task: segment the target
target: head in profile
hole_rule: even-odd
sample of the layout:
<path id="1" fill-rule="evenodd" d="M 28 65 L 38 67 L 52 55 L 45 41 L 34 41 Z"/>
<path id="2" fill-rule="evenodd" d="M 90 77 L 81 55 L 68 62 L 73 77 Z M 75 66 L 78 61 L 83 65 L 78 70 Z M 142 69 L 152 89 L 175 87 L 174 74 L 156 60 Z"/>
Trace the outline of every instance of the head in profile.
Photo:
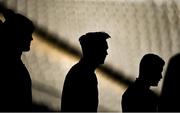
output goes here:
<path id="1" fill-rule="evenodd" d="M 147 54 L 145 55 L 144 55 L 142 59 L 141 59 L 139 71 L 139 79 L 143 81 L 150 86 L 157 86 L 159 82 L 162 77 L 163 65 L 164 67 L 165 63 L 164 60 L 157 55 L 153 54 Z"/>
<path id="2" fill-rule="evenodd" d="M 6 38 L 8 37 L 7 41 L 8 40 L 9 40 L 8 42 L 10 43 L 9 46 L 11 45 L 14 50 L 15 48 L 15 52 L 16 52 L 20 53 L 24 51 L 29 51 L 30 49 L 30 44 L 33 39 L 32 36 L 32 34 L 35 28 L 31 20 L 30 20 L 26 17 L 20 14 L 16 13 L 15 14 L 12 10 L 8 9 L 9 10 L 4 10 L 3 14 L 5 18 L 4 26 L 5 28 L 5 34 L 4 34 Z"/>
<path id="3" fill-rule="evenodd" d="M 85 61 L 95 65 L 99 65 L 104 63 L 105 59 L 108 54 L 107 52 L 108 46 L 106 39 L 110 38 L 110 37 L 107 33 L 103 32 L 91 32 L 87 33 L 79 38 L 79 40 L 82 50 L 83 54 L 83 58 Z"/>

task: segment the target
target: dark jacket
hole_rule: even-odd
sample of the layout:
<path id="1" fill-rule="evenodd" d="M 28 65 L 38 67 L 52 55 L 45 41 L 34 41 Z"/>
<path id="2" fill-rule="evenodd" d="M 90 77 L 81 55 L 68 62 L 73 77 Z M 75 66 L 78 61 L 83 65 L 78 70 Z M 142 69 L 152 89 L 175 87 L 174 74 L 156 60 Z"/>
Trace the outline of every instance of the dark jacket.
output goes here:
<path id="1" fill-rule="evenodd" d="M 135 83 L 128 87 L 128 88 L 125 92 L 122 97 L 122 111 L 125 112 L 141 112 L 139 111 L 146 112 L 153 112 L 157 111 L 158 99 L 156 95 L 149 89 L 144 87 L 144 86 L 141 82 L 141 81 L 136 80 Z"/>
<path id="2" fill-rule="evenodd" d="M 0 104 L 1 106 L 0 111 L 31 111 L 32 103 L 32 98 L 31 83 L 31 79 L 28 71 L 20 59 L 11 60 L 6 60 L 6 62 L 1 71 L 5 73 L 1 74 L 1 83 L 4 85 L 0 87 L 2 92 L 0 95 L 1 97 Z"/>
<path id="3" fill-rule="evenodd" d="M 66 111 L 70 112 L 75 111 L 94 112 L 97 111 L 98 103 L 98 96 L 97 79 L 95 73 L 84 63 L 83 62 L 79 62 L 71 68 L 67 75 L 65 79 L 64 85 L 62 93 L 61 107 L 61 111 Z"/>

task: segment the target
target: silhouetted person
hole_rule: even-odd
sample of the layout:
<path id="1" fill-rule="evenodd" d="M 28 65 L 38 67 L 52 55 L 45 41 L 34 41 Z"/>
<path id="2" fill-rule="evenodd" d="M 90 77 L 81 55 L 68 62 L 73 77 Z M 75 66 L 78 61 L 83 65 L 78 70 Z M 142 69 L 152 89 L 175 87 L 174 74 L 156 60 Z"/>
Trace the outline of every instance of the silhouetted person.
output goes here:
<path id="1" fill-rule="evenodd" d="M 34 26 L 32 22 L 27 18 L 21 14 L 15 13 L 11 10 L 5 10 L 4 8 L 3 12 L 2 12 L 5 18 L 5 22 L 1 24 L 1 30 L 0 34 L 1 40 L 1 46 L 4 46 L 2 50 L 1 61 L 1 70 L 0 77 L 1 81 L 0 104 L 0 111 L 31 111 L 32 103 L 31 81 L 31 79 L 28 71 L 23 63 L 21 59 L 22 52 L 25 52 L 30 50 L 30 44 L 32 40 L 32 34 L 34 30 Z"/>
<path id="2" fill-rule="evenodd" d="M 178 55 L 173 56 L 170 60 L 168 64 L 168 66 L 165 74 L 162 90 L 160 98 L 160 102 L 159 111 L 164 112 L 180 112 L 180 54 L 176 54 Z"/>
<path id="3" fill-rule="evenodd" d="M 158 84 L 158 83 L 162 77 L 162 75 L 163 67 L 165 63 L 163 59 L 158 56 L 154 54 L 147 54 L 145 55 L 144 55 L 142 59 L 141 59 L 139 71 L 139 76 L 134 83 L 130 85 L 123 95 L 122 98 L 122 111 L 125 112 L 152 112 L 157 111 L 158 99 L 156 95 L 149 89 L 151 85 L 152 86 L 157 86 Z"/>
<path id="4" fill-rule="evenodd" d="M 83 55 L 79 62 L 72 67 L 68 73 L 65 79 L 64 85 L 62 93 L 61 107 L 61 111 L 66 112 L 64 111 L 71 112 L 83 111 L 86 112 L 96 112 L 98 107 L 98 86 L 97 88 L 98 83 L 95 72 L 95 69 L 101 64 L 103 64 L 107 54 L 108 45 L 106 41 L 106 39 L 110 37 L 107 33 L 103 32 L 90 32 L 80 37 L 79 39 L 81 46 L 83 54 Z"/>

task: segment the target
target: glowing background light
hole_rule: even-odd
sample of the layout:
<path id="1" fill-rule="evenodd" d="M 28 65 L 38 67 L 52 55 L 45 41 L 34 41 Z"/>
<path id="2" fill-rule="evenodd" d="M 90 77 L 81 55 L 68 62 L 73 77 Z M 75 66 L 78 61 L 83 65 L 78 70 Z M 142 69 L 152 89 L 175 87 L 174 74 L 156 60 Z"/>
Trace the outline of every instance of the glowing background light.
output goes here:
<path id="1" fill-rule="evenodd" d="M 124 77 L 130 80 L 134 80 L 138 75 L 138 67 L 140 60 L 144 54 L 152 52 L 161 56 L 167 63 L 170 57 L 180 52 L 180 34 L 179 30 L 180 22 L 180 1 L 176 0 L 101 0 L 0 0 L 6 6 L 15 10 L 27 16 L 34 21 L 35 25 L 47 32 L 47 33 L 54 34 L 57 39 L 62 41 L 71 46 L 79 52 L 80 48 L 78 40 L 79 37 L 87 32 L 94 31 L 104 31 L 110 34 L 112 38 L 108 40 L 109 44 L 108 56 L 105 63 L 113 70 L 117 70 L 118 72 L 122 73 Z M 43 103 L 56 110 L 60 110 L 60 97 L 65 75 L 73 64 L 74 64 L 78 61 L 79 57 L 73 55 L 68 53 L 63 49 L 55 47 L 42 39 L 44 38 L 36 33 L 34 35 L 35 39 L 32 44 L 30 52 L 23 55 L 23 60 L 30 72 L 33 83 L 33 97 L 36 102 Z M 120 103 L 122 94 L 127 87 L 102 75 L 107 73 L 105 73 L 98 71 L 100 99 L 100 104 L 99 111 L 121 111 L 121 107 Z M 159 92 L 161 88 L 161 85 L 155 91 Z M 166 67 L 165 65 L 164 72 Z"/>

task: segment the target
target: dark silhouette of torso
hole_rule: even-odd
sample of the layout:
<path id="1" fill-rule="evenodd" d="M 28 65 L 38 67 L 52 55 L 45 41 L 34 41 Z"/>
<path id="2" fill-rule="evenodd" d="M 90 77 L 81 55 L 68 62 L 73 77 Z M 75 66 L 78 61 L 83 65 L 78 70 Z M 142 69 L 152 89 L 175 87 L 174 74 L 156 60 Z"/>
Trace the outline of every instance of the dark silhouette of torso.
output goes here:
<path id="1" fill-rule="evenodd" d="M 165 63 L 163 59 L 158 56 L 154 54 L 145 54 L 141 60 L 139 68 L 139 76 L 134 83 L 130 85 L 124 93 L 122 97 L 122 111 L 125 112 L 154 112 L 158 111 L 158 105 L 159 97 L 152 91 L 150 89 L 151 86 L 157 86 L 162 76 L 163 67 Z"/>
<path id="2" fill-rule="evenodd" d="M 7 61 L 4 68 L 3 68 L 4 73 L 2 74 L 1 74 L 3 81 L 3 94 L 1 97 L 1 106 L 0 110 L 3 111 L 31 111 L 32 104 L 32 100 L 31 83 L 31 79 L 28 71 L 20 59 L 14 59 L 12 62 L 12 59 L 11 60 Z"/>
<path id="3" fill-rule="evenodd" d="M 123 112 L 148 112 L 146 111 L 150 112 L 154 112 L 157 111 L 158 99 L 158 97 L 149 89 L 145 87 L 144 86 L 142 82 L 138 80 L 136 80 L 135 83 L 134 83 L 130 86 L 128 88 L 123 95 L 122 100 L 122 108 Z"/>
<path id="4" fill-rule="evenodd" d="M 24 111 L 22 112 L 32 111 L 32 98 L 31 83 L 31 79 L 28 71 L 21 59 L 22 52 L 31 50 L 30 49 L 30 43 L 32 39 L 32 35 L 34 28 L 33 23 L 27 18 L 17 13 L 15 13 L 11 10 L 7 9 L 9 10 L 3 9 L 3 14 L 5 18 L 5 22 L 1 23 L 0 32 L 1 42 L 2 40 L 1 48 L 2 52 L 1 57 L 0 84 L 1 82 L 0 89 L 1 90 L 0 97 L 0 111 L 17 111 L 15 112 Z"/>
<path id="5" fill-rule="evenodd" d="M 98 103 L 98 95 L 97 80 L 96 76 L 93 70 L 84 62 L 80 61 L 80 62 L 73 66 L 70 70 L 66 77 L 63 90 L 61 104 L 61 111 L 86 111 L 90 112 L 97 111 Z"/>
<path id="6" fill-rule="evenodd" d="M 90 32 L 83 35 L 79 38 L 79 39 L 83 53 L 83 54 L 79 62 L 71 68 L 67 75 L 65 79 L 64 85 L 62 93 L 61 107 L 61 111 L 66 112 L 64 111 L 71 112 L 97 112 L 98 106 L 98 84 L 97 79 L 95 73 L 96 68 L 101 64 L 104 64 L 105 59 L 107 55 L 108 43 L 107 45 L 106 39 L 110 37 L 107 33 L 103 32 Z"/>
<path id="7" fill-rule="evenodd" d="M 165 74 L 162 90 L 161 94 L 160 99 L 159 111 L 162 112 L 180 112 L 180 80 L 179 82 L 180 78 L 180 54 L 177 54 L 171 58 L 168 64 L 168 66 Z"/>

